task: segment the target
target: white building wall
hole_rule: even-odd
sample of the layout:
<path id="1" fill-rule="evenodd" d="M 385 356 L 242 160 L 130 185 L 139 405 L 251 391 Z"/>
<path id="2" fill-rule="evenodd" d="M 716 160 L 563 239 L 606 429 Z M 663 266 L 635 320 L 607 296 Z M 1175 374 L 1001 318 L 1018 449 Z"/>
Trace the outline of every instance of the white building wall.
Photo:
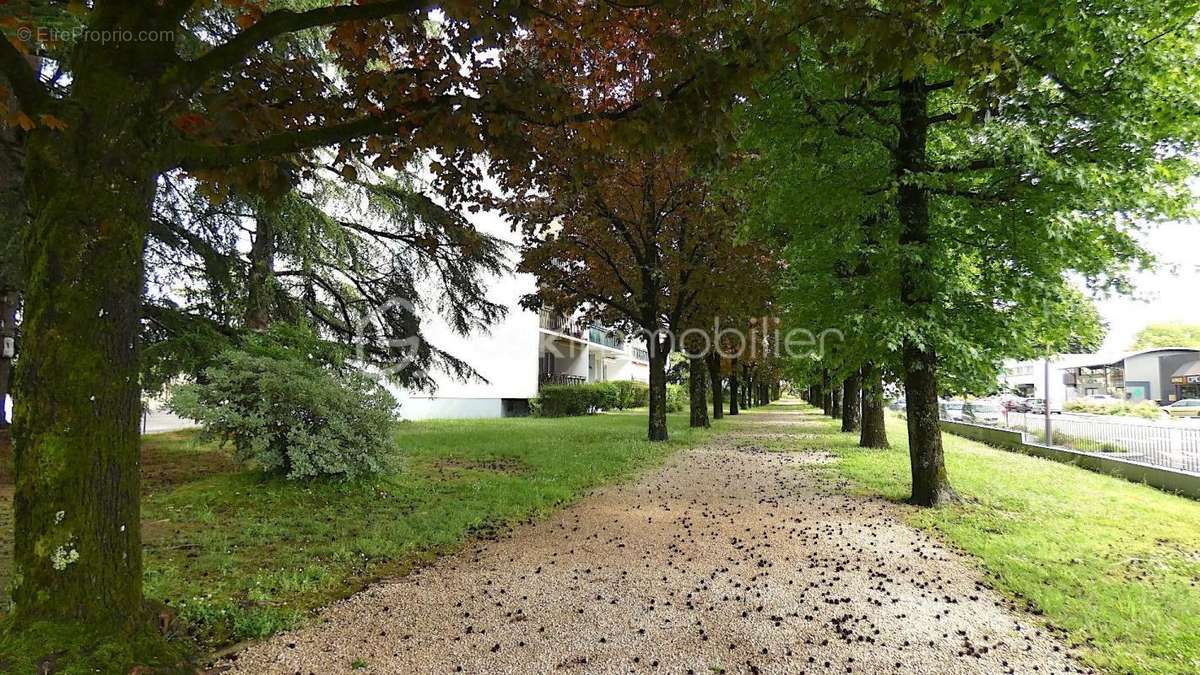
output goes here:
<path id="1" fill-rule="evenodd" d="M 1047 360 L 1017 361 L 1011 360 L 1004 363 L 1000 377 L 1000 385 L 1005 388 L 1014 388 L 1020 386 L 1033 386 L 1033 398 L 1049 399 L 1052 408 L 1059 406 L 1075 397 L 1076 393 L 1074 389 L 1064 384 L 1064 376 L 1075 359 L 1070 357 L 1049 360 L 1049 374 L 1050 396 L 1046 395 Z"/>
<path id="2" fill-rule="evenodd" d="M 479 373 L 481 379 L 464 382 L 456 380 L 449 373 L 438 371 L 429 374 L 439 384 L 434 392 L 407 391 L 391 388 L 400 404 L 400 416 L 405 419 L 498 417 L 504 413 L 504 399 L 527 400 L 536 397 L 539 383 L 539 360 L 548 348 L 555 354 L 555 372 L 592 379 L 649 381 L 648 363 L 633 359 L 631 344 L 619 352 L 582 340 L 556 335 L 541 329 L 538 313 L 519 308 L 519 298 L 536 290 L 536 280 L 530 275 L 512 273 L 485 280 L 489 299 L 508 308 L 508 316 L 489 330 L 465 336 L 456 334 L 440 316 L 428 316 L 422 329 L 428 340 L 442 350 L 467 363 Z M 517 238 L 496 213 L 466 214 L 480 231 L 516 244 Z M 513 247 L 509 261 L 514 268 L 520 253 Z M 428 305 L 437 306 L 439 297 L 425 298 Z"/>
<path id="3" fill-rule="evenodd" d="M 1160 364 L 1159 355 L 1155 353 L 1132 356 L 1125 360 L 1124 381 L 1126 385 L 1125 392 L 1132 392 L 1127 383 L 1149 383 L 1148 389 L 1144 392 L 1144 396 L 1133 396 L 1134 402 L 1139 402 L 1143 400 L 1154 400 L 1158 398 L 1158 394 L 1161 390 Z"/>
<path id="4" fill-rule="evenodd" d="M 477 371 L 482 378 L 463 382 L 440 370 L 429 373 L 438 385 L 434 392 L 406 391 L 395 387 L 393 391 L 401 405 L 400 416 L 406 419 L 487 417 L 501 416 L 501 399 L 528 399 L 536 396 L 538 381 L 539 331 L 537 314 L 518 307 L 520 297 L 537 289 L 532 275 L 511 273 L 492 277 L 484 282 L 489 299 L 508 308 L 508 316 L 486 331 L 478 331 L 466 336 L 456 334 L 442 317 L 434 315 L 425 319 L 422 329 L 428 340 L 442 350 L 465 362 Z M 495 212 L 467 215 L 480 231 L 513 243 L 516 239 L 505 222 Z M 519 255 L 515 248 L 509 254 L 510 264 L 515 266 Z M 425 298 L 428 304 L 436 306 L 441 298 Z"/>
<path id="5" fill-rule="evenodd" d="M 631 380 L 648 383 L 649 379 L 649 365 L 647 362 L 633 359 L 610 361 L 609 376 L 609 380 Z"/>

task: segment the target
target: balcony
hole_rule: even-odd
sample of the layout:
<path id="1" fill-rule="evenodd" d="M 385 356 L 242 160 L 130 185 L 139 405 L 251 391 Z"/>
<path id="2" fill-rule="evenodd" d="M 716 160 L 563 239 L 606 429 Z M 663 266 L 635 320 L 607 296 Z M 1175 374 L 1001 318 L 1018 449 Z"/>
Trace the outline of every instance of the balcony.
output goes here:
<path id="1" fill-rule="evenodd" d="M 623 338 L 614 331 L 609 330 L 599 326 L 594 325 L 589 328 L 588 340 L 593 343 L 616 349 L 621 349 L 624 344 Z"/>
<path id="2" fill-rule="evenodd" d="M 539 326 L 543 329 L 614 349 L 621 349 L 624 344 L 624 338 L 615 331 L 596 324 L 588 324 L 578 320 L 573 320 L 554 312 L 543 310 L 539 312 Z"/>
<path id="3" fill-rule="evenodd" d="M 543 329 L 570 336 L 582 340 L 586 339 L 586 332 L 583 325 L 578 321 L 571 320 L 560 314 L 543 310 L 539 312 L 539 325 Z"/>
<path id="4" fill-rule="evenodd" d="M 633 355 L 633 359 L 642 361 L 649 362 L 649 354 L 647 350 L 642 348 L 634 347 L 632 350 Z"/>
<path id="5" fill-rule="evenodd" d="M 581 385 L 586 383 L 586 377 L 582 376 L 557 373 L 544 373 L 539 373 L 539 387 L 549 385 Z"/>

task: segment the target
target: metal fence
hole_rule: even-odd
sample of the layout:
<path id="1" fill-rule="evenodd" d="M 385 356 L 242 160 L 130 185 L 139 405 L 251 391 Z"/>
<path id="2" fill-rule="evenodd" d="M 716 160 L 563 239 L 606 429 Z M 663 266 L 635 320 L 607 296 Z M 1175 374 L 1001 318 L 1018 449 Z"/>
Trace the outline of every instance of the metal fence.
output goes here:
<path id="1" fill-rule="evenodd" d="M 944 418 L 956 421 L 1022 431 L 1027 442 L 1039 443 L 1065 449 L 1096 454 L 1172 470 L 1200 473 L 1200 428 L 1192 428 L 1168 421 L 1150 421 L 1144 422 L 1050 416 L 1050 443 L 1046 441 L 1046 416 L 1038 414 L 1009 412 L 997 422 L 982 423 L 977 420 Z"/>

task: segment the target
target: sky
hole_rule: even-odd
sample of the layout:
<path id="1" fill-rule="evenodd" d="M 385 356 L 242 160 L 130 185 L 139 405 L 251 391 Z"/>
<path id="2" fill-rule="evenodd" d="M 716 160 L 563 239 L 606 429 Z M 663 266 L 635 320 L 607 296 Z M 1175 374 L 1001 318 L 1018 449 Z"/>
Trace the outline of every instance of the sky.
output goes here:
<path id="1" fill-rule="evenodd" d="M 1141 238 L 1144 245 L 1157 256 L 1159 263 L 1156 269 L 1136 275 L 1134 279 L 1137 288 L 1134 297 L 1097 298 L 1096 303 L 1102 316 L 1108 321 L 1109 329 L 1102 351 L 1123 351 L 1129 348 L 1139 330 L 1150 323 L 1178 322 L 1200 324 L 1200 224 L 1192 222 L 1177 222 L 1159 225 L 1145 231 Z"/>

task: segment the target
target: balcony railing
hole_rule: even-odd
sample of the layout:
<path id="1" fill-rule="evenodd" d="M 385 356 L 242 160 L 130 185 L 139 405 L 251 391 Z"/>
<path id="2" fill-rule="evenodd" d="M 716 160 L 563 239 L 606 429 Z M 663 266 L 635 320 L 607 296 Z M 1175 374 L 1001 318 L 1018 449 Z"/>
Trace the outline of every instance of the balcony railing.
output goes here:
<path id="1" fill-rule="evenodd" d="M 539 373 L 539 386 L 552 385 L 581 385 L 586 383 L 586 377 L 582 376 L 558 373 Z"/>
<path id="2" fill-rule="evenodd" d="M 590 329 L 588 339 L 593 343 L 617 349 L 623 348 L 624 341 L 619 335 L 614 332 L 598 326 L 593 325 Z"/>
<path id="3" fill-rule="evenodd" d="M 541 328 L 572 337 L 620 350 L 624 344 L 624 338 L 615 331 L 596 324 L 587 324 L 579 320 L 573 320 L 554 312 L 544 310 L 539 313 L 539 324 Z"/>
<path id="4" fill-rule="evenodd" d="M 633 356 L 635 359 L 643 361 L 649 361 L 649 352 L 645 349 L 634 347 L 632 350 Z"/>
<path id="5" fill-rule="evenodd" d="M 581 339 L 585 339 L 585 331 L 584 327 L 580 322 L 571 320 L 560 314 L 542 310 L 539 314 L 539 324 L 541 328 Z"/>

